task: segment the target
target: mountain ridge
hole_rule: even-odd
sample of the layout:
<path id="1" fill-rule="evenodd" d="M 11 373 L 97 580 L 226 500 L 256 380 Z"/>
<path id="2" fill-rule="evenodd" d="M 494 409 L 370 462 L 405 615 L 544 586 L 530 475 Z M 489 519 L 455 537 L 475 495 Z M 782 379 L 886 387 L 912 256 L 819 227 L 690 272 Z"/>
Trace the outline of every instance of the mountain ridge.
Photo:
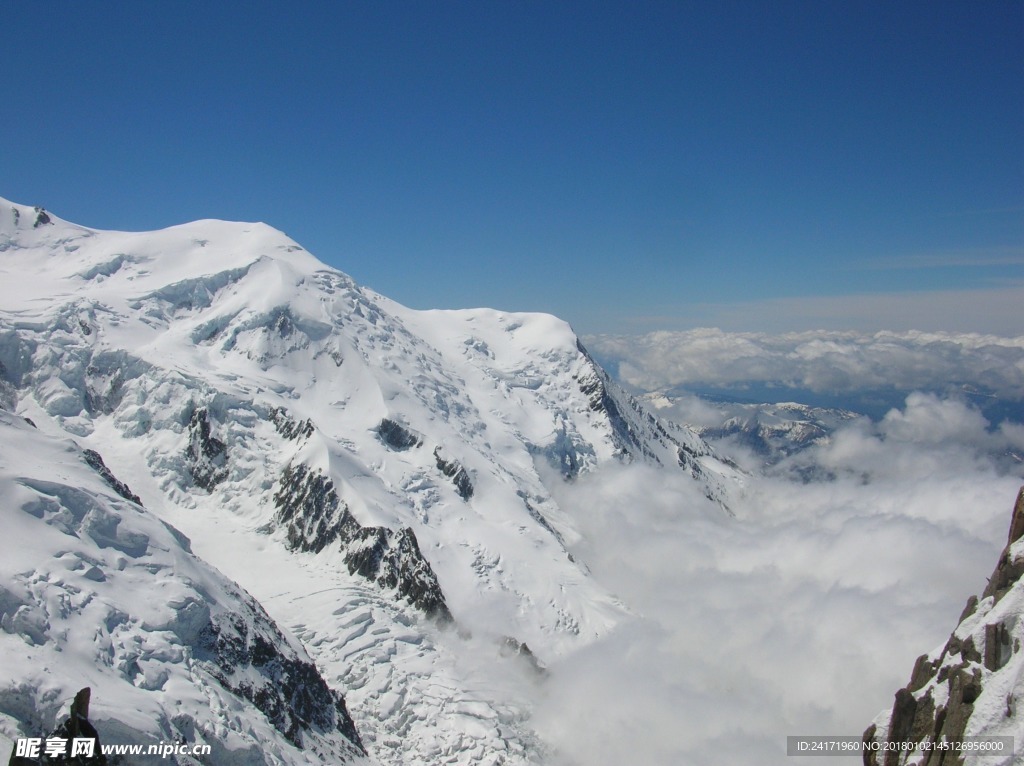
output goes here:
<path id="1" fill-rule="evenodd" d="M 193 555 L 189 539 L 148 512 L 104 464 L 98 453 L 80 450 L 73 442 L 46 436 L 28 422 L 0 410 L 3 449 L 0 488 L 6 508 L 5 532 L 20 545 L 6 547 L 0 591 L 0 622 L 6 682 L 0 690 L 0 725 L 8 735 L 39 736 L 52 731 L 61 707 L 74 695 L 76 682 L 88 681 L 95 693 L 92 720 L 112 739 L 129 738 L 136 743 L 189 740 L 210 745 L 218 763 L 273 763 L 277 757 L 300 763 L 358 760 L 365 753 L 342 696 L 331 690 L 297 640 L 283 633 L 251 596 Z M 247 723 L 230 725 L 232 715 Z"/>
<path id="2" fill-rule="evenodd" d="M 572 652 L 609 631 L 627 611 L 568 551 L 579 532 L 548 488 L 612 461 L 644 461 L 690 475 L 709 502 L 724 506 L 743 478 L 692 432 L 658 419 L 612 381 L 590 357 L 568 324 L 548 315 L 475 310 L 416 311 L 399 305 L 320 263 L 291 239 L 265 225 L 202 221 L 148 233 L 103 232 L 69 224 L 43 210 L 0 201 L 0 270 L 4 275 L 0 316 L 0 402 L 54 436 L 70 436 L 96 453 L 156 515 L 186 532 L 198 554 L 241 583 L 310 650 L 330 686 L 344 693 L 367 749 L 381 763 L 480 762 L 501 752 L 513 763 L 531 763 L 544 748 L 531 733 L 519 686 L 534 683 L 530 667 Z M 500 690 L 487 689 L 466 665 L 499 664 Z M 529 646 L 530 664 L 508 656 L 508 645 Z M 464 702 L 438 707 L 447 694 Z"/>

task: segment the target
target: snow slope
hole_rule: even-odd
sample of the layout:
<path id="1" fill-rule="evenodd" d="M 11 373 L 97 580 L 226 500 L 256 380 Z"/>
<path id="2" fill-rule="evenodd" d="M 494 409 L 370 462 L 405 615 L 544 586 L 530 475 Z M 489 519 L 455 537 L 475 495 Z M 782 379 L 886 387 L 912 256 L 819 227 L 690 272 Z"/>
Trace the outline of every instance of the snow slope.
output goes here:
<path id="1" fill-rule="evenodd" d="M 286 236 L 264 225 L 203 221 L 148 233 L 102 232 L 67 223 L 40 209 L 0 202 L 0 407 L 32 419 L 45 434 L 68 436 L 97 451 L 153 512 L 189 534 L 194 551 L 251 591 L 277 621 L 295 631 L 335 689 L 344 692 L 370 755 L 385 763 L 528 763 L 542 757 L 542 748 L 531 733 L 522 685 L 541 682 L 543 663 L 577 650 L 611 630 L 625 611 L 567 552 L 579 533 L 551 494 L 551 487 L 612 460 L 643 460 L 690 474 L 706 496 L 725 506 L 740 477 L 691 432 L 657 419 L 607 378 L 565 323 L 550 316 L 489 311 L 413 311 L 357 285 L 346 275 L 326 267 Z"/>
<path id="2" fill-rule="evenodd" d="M 34 426 L 7 411 L 0 411 L 0 507 L 3 511 L 4 554 L 0 561 L 0 727 L 9 738 L 45 736 L 67 712 L 68 703 L 81 686 L 92 688 L 92 720 L 105 744 L 147 744 L 182 740 L 212 745 L 212 763 L 231 764 L 321 763 L 361 760 L 361 746 L 340 694 L 332 692 L 296 639 L 282 633 L 250 595 L 191 553 L 188 539 L 135 502 L 128 487 L 116 479 L 96 452 L 83 452 L 73 441 L 43 435 Z"/>
<path id="3" fill-rule="evenodd" d="M 825 443 L 836 430 L 863 415 L 844 409 L 815 407 L 793 402 L 767 403 L 746 403 L 726 401 L 720 398 L 706 399 L 693 394 L 683 396 L 668 391 L 647 393 L 640 397 L 642 403 L 676 422 L 686 423 L 704 439 L 713 444 L 725 447 L 736 446 L 747 449 L 768 465 L 773 465 L 808 448 Z M 696 403 L 700 408 L 700 423 L 692 422 L 692 409 Z"/>

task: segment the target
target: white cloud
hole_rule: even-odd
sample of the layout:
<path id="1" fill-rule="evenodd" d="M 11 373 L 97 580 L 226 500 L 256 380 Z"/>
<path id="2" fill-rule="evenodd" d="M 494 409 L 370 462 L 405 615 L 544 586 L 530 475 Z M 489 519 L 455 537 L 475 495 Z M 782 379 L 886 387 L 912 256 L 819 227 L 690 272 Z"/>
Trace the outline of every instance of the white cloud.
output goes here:
<path id="1" fill-rule="evenodd" d="M 1021 466 L 991 459 L 992 440 L 1021 437 L 988 430 L 986 420 L 962 403 L 917 393 L 876 424 L 860 418 L 841 430 L 832 442 L 798 458 L 833 470 L 834 479 L 805 484 L 787 479 L 791 465 L 780 465 L 777 475 L 751 478 L 743 496 L 733 500 L 733 519 L 699 495 L 685 478 L 639 465 L 614 467 L 564 486 L 558 501 L 575 519 L 583 538 L 573 553 L 636 612 L 635 618 L 599 643 L 554 665 L 535 722 L 544 738 L 560 749 L 554 762 L 600 766 L 627 763 L 730 763 L 787 764 L 786 735 L 859 734 L 908 679 L 915 658 L 946 640 L 969 594 L 981 592 L 1004 541 L 1013 501 L 1024 476 Z"/>
<path id="2" fill-rule="evenodd" d="M 882 434 L 906 442 L 932 446 L 953 442 L 975 445 L 991 441 L 986 429 L 989 424 L 980 413 L 959 401 L 943 400 L 932 394 L 915 392 L 909 395 L 904 410 L 892 410 L 884 416 L 879 427 Z"/>
<path id="3" fill-rule="evenodd" d="M 886 331 L 871 333 L 819 331 L 778 334 L 729 332 L 708 328 L 678 332 L 660 331 L 640 336 L 601 335 L 585 338 L 585 344 L 601 358 L 618 363 L 620 377 L 631 385 L 650 391 L 684 385 L 730 386 L 747 382 L 768 382 L 820 392 L 842 392 L 889 387 L 908 392 L 914 390 L 946 390 L 952 385 L 969 385 L 1015 399 L 1024 399 L 1024 337 L 1001 337 L 993 335 Z"/>

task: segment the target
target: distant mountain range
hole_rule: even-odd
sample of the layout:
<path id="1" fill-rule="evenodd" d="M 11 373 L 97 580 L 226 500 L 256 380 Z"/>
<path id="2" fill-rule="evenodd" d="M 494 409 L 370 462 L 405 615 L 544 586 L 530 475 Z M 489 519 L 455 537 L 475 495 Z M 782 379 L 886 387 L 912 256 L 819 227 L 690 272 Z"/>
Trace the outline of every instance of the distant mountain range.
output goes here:
<path id="1" fill-rule="evenodd" d="M 737 447 L 749 450 L 767 465 L 773 465 L 812 446 L 823 444 L 838 428 L 863 415 L 844 409 L 816 407 L 794 402 L 768 403 L 738 402 L 716 397 L 704 397 L 720 415 L 713 424 L 690 424 L 694 431 L 710 443 L 719 445 L 724 454 Z M 675 421 L 683 422 L 687 420 L 686 402 L 692 401 L 694 395 L 663 392 L 640 395 L 641 401 L 663 416 Z"/>

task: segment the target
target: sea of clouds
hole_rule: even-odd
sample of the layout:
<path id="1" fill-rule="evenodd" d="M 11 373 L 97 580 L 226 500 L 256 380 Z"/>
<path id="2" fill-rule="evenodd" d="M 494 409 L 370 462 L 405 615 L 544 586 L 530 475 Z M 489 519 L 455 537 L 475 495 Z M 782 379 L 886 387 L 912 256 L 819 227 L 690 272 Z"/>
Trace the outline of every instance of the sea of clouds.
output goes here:
<path id="1" fill-rule="evenodd" d="M 1024 337 L 1004 337 L 972 333 L 813 331 L 778 334 L 729 332 L 711 328 L 682 331 L 659 331 L 640 336 L 606 335 L 586 337 L 586 346 L 612 367 L 626 384 L 648 391 L 695 385 L 736 387 L 749 382 L 770 383 L 789 388 L 834 393 L 883 388 L 903 390 L 948 391 L 966 384 L 995 395 L 1024 398 Z"/>
<path id="2" fill-rule="evenodd" d="M 801 385 L 896 386 L 908 389 L 904 403 L 879 419 L 852 419 L 828 441 L 760 473 L 753 455 L 734 455 L 751 471 L 743 489 L 729 500 L 731 515 L 705 499 L 686 476 L 641 465 L 614 466 L 560 487 L 559 503 L 571 513 L 583 537 L 572 553 L 632 609 L 633 616 L 606 638 L 552 666 L 534 722 L 563 764 L 792 764 L 785 751 L 787 735 L 859 735 L 908 680 L 916 657 L 946 642 L 968 597 L 981 591 L 1004 543 L 1014 499 L 1024 480 L 1024 468 L 1014 454 L 1024 450 L 1024 425 L 992 423 L 960 396 L 940 394 L 942 381 L 957 380 L 1019 398 L 1024 387 L 1024 344 L 1020 340 L 929 334 L 803 334 L 773 337 L 696 330 L 682 335 L 692 355 L 677 350 L 668 334 L 658 333 L 632 345 L 605 339 L 600 352 L 618 348 L 623 376 L 635 385 L 661 389 L 688 380 L 792 379 Z M 825 764 L 856 763 L 859 759 L 827 758 Z M 819 468 L 808 483 L 806 466 Z"/>

